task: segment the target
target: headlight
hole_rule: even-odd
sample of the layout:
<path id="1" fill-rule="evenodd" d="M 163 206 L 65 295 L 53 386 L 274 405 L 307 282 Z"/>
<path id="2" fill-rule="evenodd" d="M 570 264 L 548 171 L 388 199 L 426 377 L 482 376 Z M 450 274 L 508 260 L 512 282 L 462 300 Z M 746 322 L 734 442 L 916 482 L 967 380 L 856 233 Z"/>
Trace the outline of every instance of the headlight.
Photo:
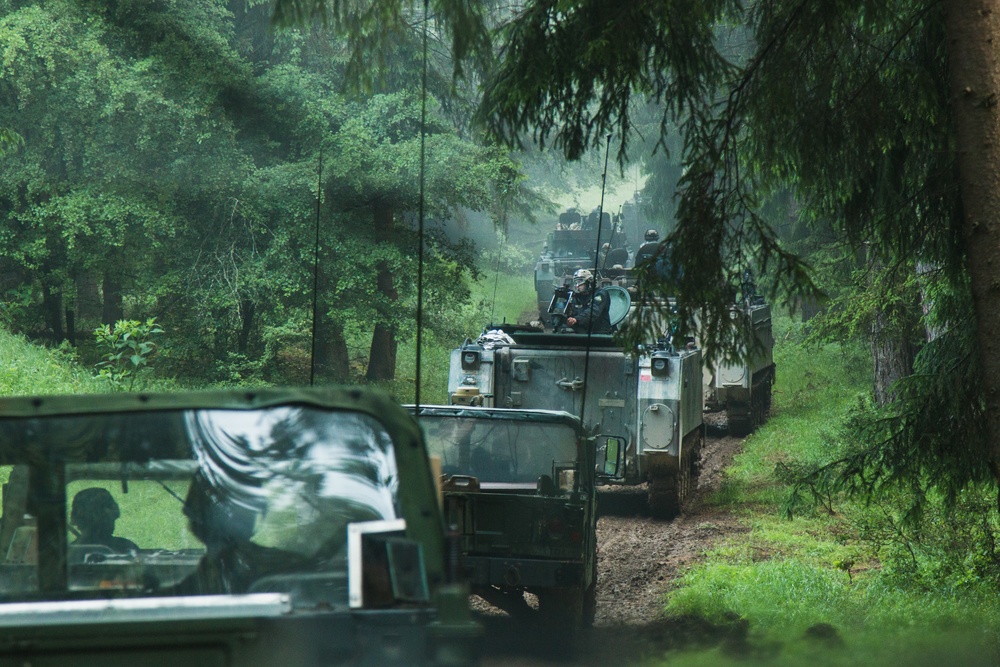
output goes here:
<path id="1" fill-rule="evenodd" d="M 481 350 L 467 349 L 461 351 L 461 362 L 463 370 L 475 370 L 479 368 L 481 361 Z"/>
<path id="2" fill-rule="evenodd" d="M 667 352 L 663 351 L 653 352 L 650 361 L 652 375 L 658 377 L 664 377 L 669 375 L 669 357 Z"/>

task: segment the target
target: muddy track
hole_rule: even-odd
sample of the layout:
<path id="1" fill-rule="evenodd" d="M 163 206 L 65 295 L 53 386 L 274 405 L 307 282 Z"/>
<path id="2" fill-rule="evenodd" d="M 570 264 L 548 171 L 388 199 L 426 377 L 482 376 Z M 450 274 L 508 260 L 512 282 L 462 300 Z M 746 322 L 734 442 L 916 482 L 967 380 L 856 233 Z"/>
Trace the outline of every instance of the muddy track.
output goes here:
<path id="1" fill-rule="evenodd" d="M 663 619 L 664 597 L 682 570 L 701 559 L 704 552 L 724 537 L 745 529 L 727 512 L 708 505 L 703 501 L 708 492 L 720 487 L 724 470 L 741 449 L 744 440 L 710 431 L 702 456 L 696 491 L 685 504 L 679 517 L 669 522 L 653 520 L 644 514 L 644 488 L 602 489 L 599 497 L 597 614 L 594 627 L 574 639 L 562 633 L 539 632 L 535 623 L 492 613 L 477 606 L 485 631 L 483 666 L 538 667 L 549 665 L 623 665 L 682 644 L 717 643 L 734 634 L 740 640 L 740 626 L 711 627 L 698 619 Z"/>

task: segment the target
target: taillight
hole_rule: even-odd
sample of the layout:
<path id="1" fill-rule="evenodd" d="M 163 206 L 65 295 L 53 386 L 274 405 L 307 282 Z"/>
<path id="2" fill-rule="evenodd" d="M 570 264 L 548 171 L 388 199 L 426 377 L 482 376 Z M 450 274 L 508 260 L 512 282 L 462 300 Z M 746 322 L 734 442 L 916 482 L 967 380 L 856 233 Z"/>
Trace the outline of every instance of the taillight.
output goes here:
<path id="1" fill-rule="evenodd" d="M 560 537 L 566 527 L 561 517 L 551 517 L 547 522 L 546 528 L 549 536 L 552 537 Z"/>

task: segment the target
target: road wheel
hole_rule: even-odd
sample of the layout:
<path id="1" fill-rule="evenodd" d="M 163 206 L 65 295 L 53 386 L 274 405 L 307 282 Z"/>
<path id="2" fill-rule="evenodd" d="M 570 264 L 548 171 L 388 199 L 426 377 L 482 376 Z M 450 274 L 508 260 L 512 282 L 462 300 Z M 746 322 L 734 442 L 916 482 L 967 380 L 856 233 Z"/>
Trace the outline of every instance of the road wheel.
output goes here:
<path id="1" fill-rule="evenodd" d="M 663 520 L 670 520 L 679 514 L 681 501 L 678 483 L 678 475 L 675 473 L 671 475 L 652 475 L 649 481 L 648 498 L 648 505 L 650 514 L 654 519 Z"/>
<path id="2" fill-rule="evenodd" d="M 729 434 L 736 437 L 743 437 L 747 436 L 751 433 L 753 426 L 753 422 L 751 414 L 736 414 L 727 408 L 727 421 Z"/>

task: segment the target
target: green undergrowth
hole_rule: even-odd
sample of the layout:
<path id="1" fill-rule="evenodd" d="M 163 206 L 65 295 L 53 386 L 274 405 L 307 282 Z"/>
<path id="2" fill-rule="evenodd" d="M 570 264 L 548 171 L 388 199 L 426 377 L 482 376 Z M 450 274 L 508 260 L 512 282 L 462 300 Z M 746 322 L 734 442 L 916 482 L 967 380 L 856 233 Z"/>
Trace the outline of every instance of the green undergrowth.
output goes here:
<path id="1" fill-rule="evenodd" d="M 845 416 L 870 389 L 870 363 L 864 348 L 838 345 L 805 346 L 802 326 L 784 318 L 776 322 L 776 374 L 771 420 L 746 440 L 744 448 L 727 471 L 723 485 L 707 502 L 736 516 L 742 529 L 726 536 L 706 553 L 703 562 L 685 571 L 665 601 L 669 618 L 700 617 L 719 629 L 714 641 L 651 656 L 649 664 L 676 667 L 737 664 L 798 665 L 993 665 L 1000 654 L 1000 597 L 988 580 L 929 583 L 899 575 L 900 569 L 881 559 L 889 552 L 874 541 L 867 525 L 877 521 L 881 507 L 834 498 L 788 520 L 782 511 L 789 491 L 780 472 L 782 464 L 807 464 L 824 460 Z"/>
<path id="2" fill-rule="evenodd" d="M 70 354 L 60 349 L 49 349 L 29 342 L 21 337 L 0 328 L 0 396 L 55 394 L 97 393 L 106 391 L 104 383 L 93 377 L 92 371 L 77 365 Z"/>
<path id="3" fill-rule="evenodd" d="M 447 384 L 451 350 L 456 348 L 468 337 L 474 340 L 482 331 L 484 327 L 492 322 L 523 322 L 525 313 L 537 307 L 532 275 L 512 275 L 502 273 L 485 275 L 479 281 L 470 281 L 471 302 L 449 314 L 447 322 L 434 322 L 435 326 L 424 329 L 421 353 L 421 404 L 448 404 Z M 379 385 L 403 403 L 414 401 L 416 370 L 416 345 L 414 336 L 400 343 L 397 355 L 396 381 Z"/>

